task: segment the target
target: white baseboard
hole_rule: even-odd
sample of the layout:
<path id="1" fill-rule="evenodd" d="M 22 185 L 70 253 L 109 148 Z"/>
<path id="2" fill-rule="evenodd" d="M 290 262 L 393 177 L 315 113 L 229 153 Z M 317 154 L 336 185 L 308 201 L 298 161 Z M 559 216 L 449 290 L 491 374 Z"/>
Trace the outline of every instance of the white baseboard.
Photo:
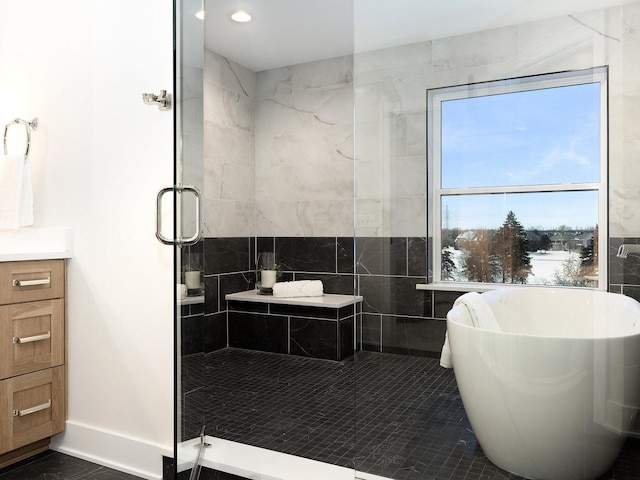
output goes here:
<path id="1" fill-rule="evenodd" d="M 115 432 L 107 431 L 93 426 L 67 420 L 65 431 L 51 438 L 50 449 L 149 480 L 162 480 L 162 456 L 164 452 L 172 451 L 172 447 L 152 443 Z"/>

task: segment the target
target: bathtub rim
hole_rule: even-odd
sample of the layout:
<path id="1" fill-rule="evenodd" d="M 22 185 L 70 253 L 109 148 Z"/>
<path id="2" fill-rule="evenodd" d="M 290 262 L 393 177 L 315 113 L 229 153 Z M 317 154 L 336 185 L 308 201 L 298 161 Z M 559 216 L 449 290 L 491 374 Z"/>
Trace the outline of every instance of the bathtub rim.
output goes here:
<path id="1" fill-rule="evenodd" d="M 455 305 L 447 312 L 446 316 L 447 328 L 450 321 L 454 322 L 461 327 L 479 330 L 490 333 L 509 336 L 516 338 L 538 338 L 548 340 L 565 340 L 580 341 L 578 340 L 590 341 L 612 339 L 634 338 L 640 334 L 640 302 L 629 296 L 619 293 L 600 290 L 579 288 L 580 287 L 544 287 L 547 294 L 552 294 L 556 291 L 561 292 L 571 291 L 572 296 L 574 291 L 578 296 L 593 295 L 600 297 L 611 298 L 615 297 L 620 300 L 623 304 L 627 304 L 636 310 L 638 315 L 638 321 L 636 326 L 635 324 L 636 331 L 628 334 L 621 334 L 602 336 L 587 335 L 579 336 L 553 335 L 544 335 L 529 333 L 515 332 L 501 329 L 497 330 L 474 326 L 464 322 L 462 312 L 465 310 L 459 305 Z M 523 287 L 509 286 L 504 288 L 495 289 L 480 293 L 480 295 L 490 297 L 502 293 L 507 294 L 512 293 L 518 290 L 520 295 Z M 491 303 L 497 303 L 490 300 L 487 303 L 491 309 Z M 537 286 L 532 286 L 538 290 Z M 528 290 L 529 286 L 524 288 Z"/>

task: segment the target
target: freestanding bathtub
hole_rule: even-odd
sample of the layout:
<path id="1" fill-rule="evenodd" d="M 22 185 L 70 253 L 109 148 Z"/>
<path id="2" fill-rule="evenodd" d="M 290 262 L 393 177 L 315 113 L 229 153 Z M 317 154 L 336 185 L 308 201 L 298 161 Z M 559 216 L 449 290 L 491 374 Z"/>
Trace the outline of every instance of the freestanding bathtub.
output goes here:
<path id="1" fill-rule="evenodd" d="M 499 332 L 471 326 L 468 309 L 463 305 L 454 306 L 447 316 L 448 339 L 454 371 L 464 407 L 479 444 L 488 458 L 499 467 L 526 478 L 551 480 L 562 479 L 572 480 L 598 478 L 612 466 L 630 430 L 640 401 L 640 303 L 623 295 L 583 289 L 521 288 L 499 289 L 481 294 L 495 316 Z"/>

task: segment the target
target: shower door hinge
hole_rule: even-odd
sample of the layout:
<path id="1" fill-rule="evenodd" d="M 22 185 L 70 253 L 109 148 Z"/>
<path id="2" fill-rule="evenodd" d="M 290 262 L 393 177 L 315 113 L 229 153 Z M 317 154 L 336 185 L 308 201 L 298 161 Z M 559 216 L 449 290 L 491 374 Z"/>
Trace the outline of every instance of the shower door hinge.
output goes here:
<path id="1" fill-rule="evenodd" d="M 144 103 L 148 105 L 157 105 L 160 110 L 170 110 L 172 106 L 171 94 L 168 94 L 166 90 L 160 90 L 160 94 L 158 95 L 151 93 L 143 93 L 142 95 Z"/>

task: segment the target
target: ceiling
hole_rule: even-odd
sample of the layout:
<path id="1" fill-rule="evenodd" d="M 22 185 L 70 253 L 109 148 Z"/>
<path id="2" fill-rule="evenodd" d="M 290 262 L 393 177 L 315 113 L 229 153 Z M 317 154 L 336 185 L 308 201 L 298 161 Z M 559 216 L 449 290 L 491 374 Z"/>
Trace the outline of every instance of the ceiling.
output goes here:
<path id="1" fill-rule="evenodd" d="M 618 5 L 637 0 L 204 0 L 206 16 L 204 28 L 205 44 L 209 49 L 255 71 L 263 70 L 365 51 L 451 36 Z M 229 19 L 230 13 L 239 9 L 250 12 L 255 19 L 247 24 L 237 24 Z M 193 29 L 203 28 L 194 24 Z"/>

